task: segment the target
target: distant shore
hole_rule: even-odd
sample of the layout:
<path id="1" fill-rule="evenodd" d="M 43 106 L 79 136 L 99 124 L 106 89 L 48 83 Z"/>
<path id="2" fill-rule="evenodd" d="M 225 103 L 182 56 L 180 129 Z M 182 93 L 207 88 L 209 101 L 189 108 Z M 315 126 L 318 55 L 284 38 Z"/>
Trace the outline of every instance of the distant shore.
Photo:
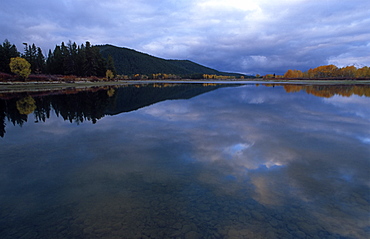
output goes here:
<path id="1" fill-rule="evenodd" d="M 318 84 L 327 85 L 360 84 L 370 84 L 370 79 L 358 79 L 360 80 L 352 79 L 348 80 L 342 79 L 285 79 L 282 78 L 278 79 L 268 79 L 257 78 L 253 79 L 230 79 L 224 80 L 202 79 L 177 79 L 169 80 L 171 79 L 161 80 L 129 80 L 91 81 L 87 80 L 81 81 L 13 81 L 0 81 L 0 93 L 13 92 L 38 91 L 49 90 L 58 90 L 70 88 L 80 88 L 80 89 L 93 87 L 129 85 L 138 84 L 171 83 L 181 84 L 182 83 L 195 83 L 234 84 Z"/>

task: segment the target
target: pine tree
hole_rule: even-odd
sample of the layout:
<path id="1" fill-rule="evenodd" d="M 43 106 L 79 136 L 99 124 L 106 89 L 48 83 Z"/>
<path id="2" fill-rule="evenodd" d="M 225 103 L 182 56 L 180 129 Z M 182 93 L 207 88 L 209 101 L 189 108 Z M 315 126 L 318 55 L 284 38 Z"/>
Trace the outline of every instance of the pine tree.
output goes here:
<path id="1" fill-rule="evenodd" d="M 10 59 L 12 58 L 19 57 L 20 55 L 20 54 L 17 50 L 16 46 L 14 44 L 12 45 L 6 38 L 2 45 L 0 45 L 0 72 L 11 73 L 10 66 L 9 68 Z"/>
<path id="2" fill-rule="evenodd" d="M 45 73 L 45 58 L 40 47 L 37 48 L 36 61 L 36 73 Z"/>
<path id="3" fill-rule="evenodd" d="M 97 65 L 94 58 L 93 53 L 90 42 L 87 41 L 86 43 L 85 52 L 86 60 L 84 63 L 83 67 L 84 71 L 84 75 L 87 76 L 91 76 L 96 75 L 95 68 L 96 70 Z"/>
<path id="4" fill-rule="evenodd" d="M 71 41 L 69 41 L 66 48 L 66 54 L 64 60 L 65 74 L 68 75 L 76 75 L 77 73 L 77 67 L 76 63 L 78 51 L 77 53 L 77 45 L 74 41 L 73 45 Z"/>
<path id="5" fill-rule="evenodd" d="M 25 47 L 24 54 L 22 55 L 31 65 L 31 69 L 32 73 L 38 73 L 38 74 L 43 72 L 45 67 L 45 58 L 40 47 L 36 47 L 36 45 L 35 44 L 29 45 L 26 43 L 24 43 Z"/>
<path id="6" fill-rule="evenodd" d="M 61 47 L 57 45 L 54 50 L 53 55 L 53 63 L 51 67 L 52 71 L 51 73 L 54 74 L 63 74 L 64 72 L 63 66 L 64 60 L 63 53 L 62 55 Z"/>
<path id="7" fill-rule="evenodd" d="M 104 77 L 107 69 L 107 64 L 105 60 L 101 55 L 98 47 L 94 47 L 88 42 L 86 42 L 86 47 L 83 43 L 79 47 L 74 41 L 74 44 L 70 40 L 66 47 L 63 41 L 60 47 L 57 44 L 53 52 L 49 51 L 48 57 L 46 62 L 47 68 L 48 73 L 53 74 L 71 75 L 84 76 L 97 76 Z"/>
<path id="8" fill-rule="evenodd" d="M 105 76 L 106 70 L 106 64 L 104 59 L 101 55 L 99 49 L 99 48 L 91 46 L 90 42 L 87 41 L 86 44 L 85 50 L 85 54 L 86 60 L 83 68 L 84 70 L 85 76 Z"/>
<path id="9" fill-rule="evenodd" d="M 110 54 L 107 59 L 106 69 L 111 71 L 115 77 L 117 75 L 114 63 L 113 57 Z"/>
<path id="10" fill-rule="evenodd" d="M 46 72 L 50 74 L 52 74 L 52 67 L 54 59 L 53 53 L 52 52 L 50 48 L 49 50 L 46 62 Z"/>
<path id="11" fill-rule="evenodd" d="M 62 74 L 65 75 L 71 74 L 73 69 L 72 70 L 69 61 L 71 60 L 70 58 L 70 54 L 68 49 L 64 42 L 63 41 L 60 48 L 61 50 L 61 55 L 62 67 L 61 65 L 62 70 Z"/>
<path id="12" fill-rule="evenodd" d="M 80 44 L 82 45 L 77 47 L 76 64 L 76 70 L 75 74 L 79 76 L 84 76 L 85 74 L 85 72 L 84 67 L 86 63 L 86 59 L 85 48 L 84 44 Z"/>

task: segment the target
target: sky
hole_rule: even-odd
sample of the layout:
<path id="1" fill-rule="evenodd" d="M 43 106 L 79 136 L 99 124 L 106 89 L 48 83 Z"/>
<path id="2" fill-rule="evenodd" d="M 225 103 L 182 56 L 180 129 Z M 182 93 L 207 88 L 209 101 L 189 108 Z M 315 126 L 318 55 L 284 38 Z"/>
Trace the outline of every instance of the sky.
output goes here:
<path id="1" fill-rule="evenodd" d="M 54 0 L 2 0 L 0 11 L 0 41 L 7 39 L 18 47 L 18 51 L 23 51 L 23 43 L 33 43 L 42 48 L 45 54 L 56 45 L 70 40 L 79 44 L 89 41 L 94 45 L 103 44 L 111 44 L 121 47 L 125 47 L 166 59 L 186 59 L 222 71 L 250 74 L 283 74 L 287 69 L 307 70 L 321 65 L 334 64 L 340 67 L 351 65 L 361 67 L 370 65 L 370 1 L 365 0 L 200 0 Z"/>

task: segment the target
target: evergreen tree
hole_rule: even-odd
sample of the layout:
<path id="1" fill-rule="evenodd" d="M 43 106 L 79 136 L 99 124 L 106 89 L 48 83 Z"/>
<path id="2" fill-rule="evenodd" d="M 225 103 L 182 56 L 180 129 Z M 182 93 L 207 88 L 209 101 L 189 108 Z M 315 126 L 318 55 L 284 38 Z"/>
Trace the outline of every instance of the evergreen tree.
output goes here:
<path id="1" fill-rule="evenodd" d="M 86 59 L 83 69 L 84 67 L 84 75 L 87 76 L 105 76 L 106 68 L 105 59 L 101 56 L 99 48 L 91 46 L 90 42 L 86 41 L 85 53 Z"/>
<path id="2" fill-rule="evenodd" d="M 113 57 L 110 54 L 107 59 L 106 69 L 111 71 L 115 77 L 117 75 L 114 63 Z"/>
<path id="3" fill-rule="evenodd" d="M 61 60 L 62 64 L 61 66 L 63 75 L 68 75 L 73 73 L 71 72 L 73 69 L 72 70 L 69 63 L 70 59 L 71 61 L 69 51 L 64 42 L 63 41 L 60 48 L 61 50 Z"/>
<path id="4" fill-rule="evenodd" d="M 66 48 L 64 62 L 65 71 L 64 74 L 69 75 L 76 75 L 77 67 L 76 63 L 78 51 L 77 50 L 77 45 L 74 41 L 73 45 L 71 41 L 69 41 Z"/>
<path id="5" fill-rule="evenodd" d="M 45 70 L 45 58 L 40 47 L 36 47 L 36 45 L 35 44 L 29 45 L 26 43 L 24 43 L 25 47 L 24 54 L 22 55 L 31 65 L 31 69 L 32 73 L 38 73 L 36 74 L 43 73 Z"/>
<path id="6" fill-rule="evenodd" d="M 6 38 L 2 45 L 0 45 L 0 72 L 11 73 L 10 66 L 9 68 L 10 59 L 12 58 L 19 57 L 20 55 L 20 54 L 17 50 L 16 46 L 14 44 L 12 45 Z"/>
<path id="7" fill-rule="evenodd" d="M 77 49 L 76 62 L 76 69 L 75 74 L 79 76 L 84 76 L 85 74 L 84 67 L 86 63 L 86 56 L 84 43 L 83 45 L 82 43 L 80 47 L 79 45 Z"/>
<path id="8" fill-rule="evenodd" d="M 49 51 L 48 57 L 46 63 L 48 73 L 53 74 L 71 75 L 84 76 L 97 76 L 101 77 L 105 76 L 106 71 L 107 67 L 105 59 L 101 56 L 99 48 L 93 46 L 88 42 L 86 42 L 86 47 L 83 43 L 80 47 L 74 41 L 73 44 L 70 40 L 66 46 L 63 41 L 60 47 L 57 44 L 53 52 Z"/>
<path id="9" fill-rule="evenodd" d="M 53 53 L 52 52 L 50 48 L 49 50 L 46 62 L 46 72 L 50 74 L 52 74 L 52 67 L 54 59 Z"/>
<path id="10" fill-rule="evenodd" d="M 97 74 L 96 69 L 97 71 L 98 65 L 98 64 L 94 55 L 94 52 L 91 46 L 90 42 L 87 41 L 86 44 L 85 52 L 86 56 L 86 60 L 83 69 L 84 67 L 84 75 L 87 76 L 96 76 Z"/>
<path id="11" fill-rule="evenodd" d="M 54 74 L 63 74 L 64 72 L 63 66 L 64 60 L 63 53 L 62 55 L 61 47 L 57 45 L 54 50 L 53 53 L 52 65 L 50 66 L 51 72 L 49 73 Z"/>
<path id="12" fill-rule="evenodd" d="M 98 66 L 97 71 L 97 72 L 96 76 L 103 77 L 105 76 L 107 68 L 106 67 L 106 61 L 102 56 L 100 53 L 100 52 L 99 48 L 94 46 L 93 48 L 94 54 L 96 58 Z"/>
<path id="13" fill-rule="evenodd" d="M 37 48 L 36 61 L 36 73 L 45 73 L 45 58 L 40 47 Z"/>
<path id="14" fill-rule="evenodd" d="M 36 48 L 35 44 L 29 45 L 26 43 L 24 43 L 25 47 L 24 54 L 23 53 L 23 58 L 27 60 L 31 65 L 31 72 L 34 73 L 35 73 L 36 69 L 37 48 Z"/>

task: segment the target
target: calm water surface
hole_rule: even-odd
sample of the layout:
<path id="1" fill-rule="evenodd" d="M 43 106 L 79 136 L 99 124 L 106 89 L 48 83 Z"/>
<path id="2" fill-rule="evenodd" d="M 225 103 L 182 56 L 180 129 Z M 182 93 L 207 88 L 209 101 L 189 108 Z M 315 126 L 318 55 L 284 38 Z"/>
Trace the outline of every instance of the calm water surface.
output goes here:
<path id="1" fill-rule="evenodd" d="M 370 238 L 370 98 L 361 93 L 353 94 L 353 88 L 337 87 L 269 86 L 242 85 L 226 86 L 189 85 L 152 85 L 99 90 L 62 95 L 31 96 L 27 94 L 15 97 L 2 94 L 0 117 L 4 122 L 0 144 L 0 238 L 305 238 Z M 358 87 L 356 92 L 363 92 L 364 88 Z"/>

